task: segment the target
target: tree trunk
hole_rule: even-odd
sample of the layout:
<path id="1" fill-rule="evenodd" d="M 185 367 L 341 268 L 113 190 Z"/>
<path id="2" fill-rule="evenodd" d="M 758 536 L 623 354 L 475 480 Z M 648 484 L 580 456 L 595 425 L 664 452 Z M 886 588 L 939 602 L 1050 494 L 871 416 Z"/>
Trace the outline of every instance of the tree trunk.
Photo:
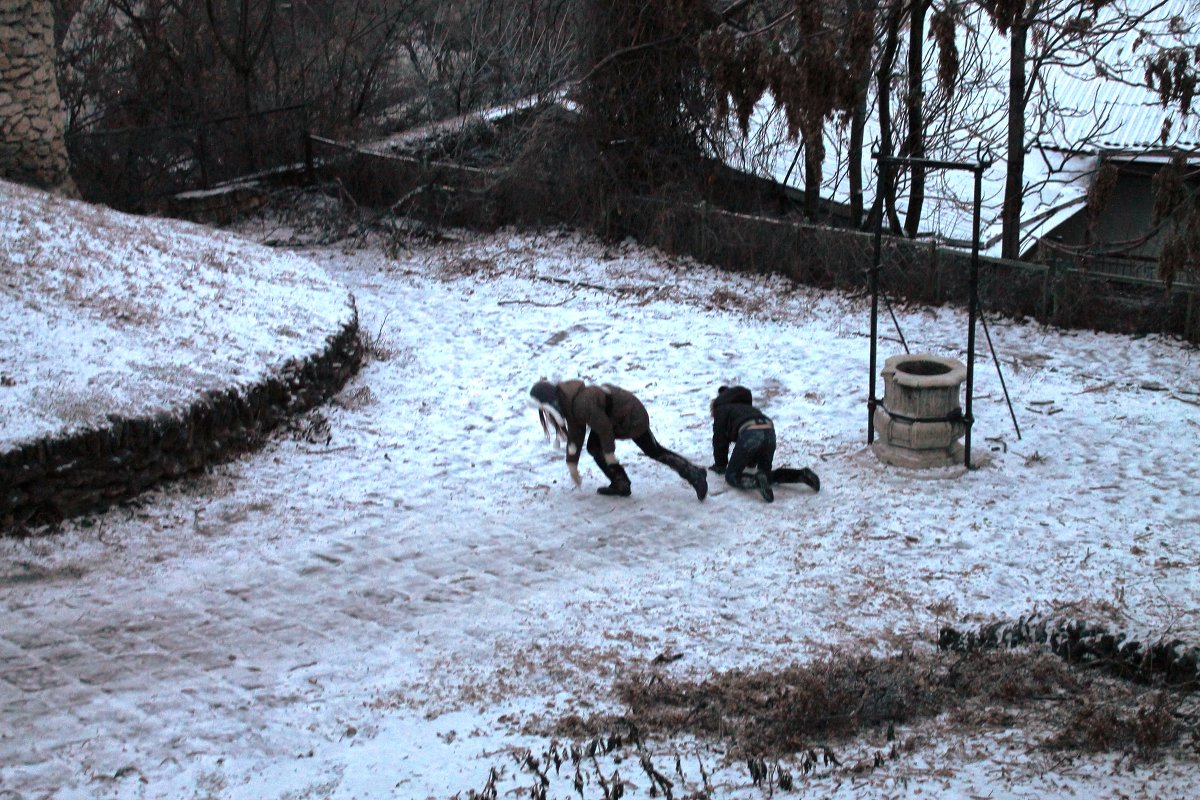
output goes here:
<path id="1" fill-rule="evenodd" d="M 864 197 L 862 168 L 866 118 L 867 81 L 864 80 L 860 89 L 857 93 L 850 123 L 848 162 L 848 174 L 850 197 L 850 222 L 853 227 L 858 228 L 863 224 L 864 204 Z"/>
<path id="2" fill-rule="evenodd" d="M 892 156 L 892 133 L 890 95 L 891 75 L 898 49 L 900 26 L 904 16 L 904 3 L 900 0 L 893 0 L 888 6 L 884 35 L 876 77 L 878 110 L 880 130 L 879 155 L 886 158 Z M 895 209 L 895 185 L 893 168 L 880 165 L 878 169 L 877 197 L 866 223 L 868 227 L 873 227 L 877 214 L 885 213 L 892 233 L 901 233 L 901 228 Z"/>
<path id="3" fill-rule="evenodd" d="M 821 127 L 817 126 L 816 130 L 802 134 L 805 168 L 804 181 L 805 185 L 804 204 L 806 219 L 811 222 L 818 221 L 820 210 L 820 200 L 822 175 L 824 155 L 823 131 Z"/>
<path id="4" fill-rule="evenodd" d="M 908 117 L 908 130 L 906 140 L 901 152 L 905 157 L 920 158 L 925 157 L 923 104 L 924 94 L 924 78 L 923 69 L 925 21 L 929 0 L 913 0 L 910 9 L 910 30 L 907 71 L 908 87 L 907 111 Z M 924 198 L 926 170 L 923 166 L 913 165 L 910 169 L 910 190 L 905 223 L 905 234 L 912 239 L 919 231 Z"/>
<path id="5" fill-rule="evenodd" d="M 1009 93 L 1006 180 L 1003 206 L 1001 215 L 1002 227 L 1002 258 L 1017 259 L 1020 255 L 1020 224 L 1022 207 L 1026 97 L 1025 90 L 1025 61 L 1029 23 L 1027 18 L 1016 20 L 1010 31 Z"/>
<path id="6" fill-rule="evenodd" d="M 856 228 L 862 227 L 864 214 L 863 163 L 863 151 L 868 110 L 867 100 L 872 74 L 869 53 L 859 65 L 855 67 L 853 104 L 850 110 L 849 133 L 849 150 L 847 156 L 847 170 L 850 198 L 850 224 Z M 847 5 L 851 19 L 868 12 L 872 21 L 877 19 L 879 0 L 853 0 Z"/>

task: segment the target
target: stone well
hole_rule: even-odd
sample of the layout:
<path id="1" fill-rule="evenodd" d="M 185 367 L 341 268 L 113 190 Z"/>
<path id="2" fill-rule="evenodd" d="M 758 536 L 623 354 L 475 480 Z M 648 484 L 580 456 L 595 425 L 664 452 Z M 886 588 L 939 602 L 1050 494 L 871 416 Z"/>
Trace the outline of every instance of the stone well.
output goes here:
<path id="1" fill-rule="evenodd" d="M 966 366 L 955 359 L 925 354 L 905 354 L 887 358 L 882 372 L 884 395 L 882 403 L 876 406 L 873 419 L 877 437 L 873 447 L 878 458 L 885 463 L 912 468 L 950 467 L 963 461 L 963 446 L 959 441 L 966 429 L 960 400 L 961 386 L 966 381 Z"/>

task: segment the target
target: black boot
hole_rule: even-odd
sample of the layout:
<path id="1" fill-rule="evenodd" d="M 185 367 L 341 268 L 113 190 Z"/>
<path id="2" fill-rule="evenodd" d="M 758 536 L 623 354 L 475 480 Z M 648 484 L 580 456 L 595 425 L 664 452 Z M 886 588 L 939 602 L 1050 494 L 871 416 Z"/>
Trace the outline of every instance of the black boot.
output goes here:
<path id="1" fill-rule="evenodd" d="M 755 475 L 758 490 L 765 502 L 770 503 L 774 501 L 773 491 L 770 486 L 770 477 L 768 473 L 761 471 Z"/>
<path id="2" fill-rule="evenodd" d="M 688 472 L 684 477 L 691 485 L 696 493 L 698 500 L 703 501 L 706 497 L 708 492 L 707 473 L 704 468 L 694 465 L 690 465 Z"/>
<path id="3" fill-rule="evenodd" d="M 703 501 L 708 494 L 707 473 L 704 468 L 693 464 L 681 455 L 662 448 L 655 459 L 670 467 L 693 487 L 696 493 L 698 500 Z"/>
<path id="4" fill-rule="evenodd" d="M 597 488 L 597 493 L 601 495 L 627 497 L 631 495 L 631 484 L 627 474 L 622 466 L 618 464 L 604 464 L 603 469 L 610 482 L 610 486 Z"/>
<path id="5" fill-rule="evenodd" d="M 753 490 L 757 490 L 765 501 L 769 503 L 774 500 L 773 491 L 770 486 L 771 481 L 767 472 L 760 472 L 748 473 L 744 472 L 738 476 L 737 488 L 748 491 Z"/>
<path id="6" fill-rule="evenodd" d="M 780 468 L 772 470 L 769 481 L 774 484 L 789 483 L 805 483 L 819 493 L 820 487 L 820 480 L 814 471 L 809 468 L 796 469 L 792 468 Z"/>

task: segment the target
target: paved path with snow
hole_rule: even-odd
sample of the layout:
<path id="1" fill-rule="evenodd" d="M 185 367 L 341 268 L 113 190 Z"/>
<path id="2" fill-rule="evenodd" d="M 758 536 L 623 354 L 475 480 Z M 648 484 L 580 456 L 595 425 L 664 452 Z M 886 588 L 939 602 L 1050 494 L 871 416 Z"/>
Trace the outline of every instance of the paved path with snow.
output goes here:
<path id="1" fill-rule="evenodd" d="M 1197 583 L 1200 469 L 1194 459 L 1200 367 L 1193 351 L 1170 342 L 1056 333 L 1023 326 L 993 326 L 1026 426 L 1018 443 L 994 381 L 981 367 L 978 441 L 983 469 L 929 480 L 880 466 L 863 446 L 866 343 L 860 305 L 832 296 L 660 264 L 635 249 L 602 253 L 594 243 L 499 238 L 390 260 L 374 252 L 319 254 L 356 293 L 363 327 L 385 352 L 327 410 L 330 442 L 280 437 L 253 456 L 51 537 L 0 542 L 0 797 L 446 797 L 480 787 L 494 753 L 533 741 L 514 721 L 607 708 L 612 682 L 667 651 L 684 655 L 672 668 L 691 673 L 809 658 L 835 646 L 928 640 L 942 621 L 963 624 L 1041 611 L 1077 611 L 1140 632 L 1174 632 L 1200 642 L 1200 587 Z M 752 384 L 782 429 L 778 462 L 818 467 L 825 491 L 781 490 L 774 506 L 720 486 L 703 505 L 677 476 L 620 445 L 635 491 L 628 501 L 595 496 L 598 473 L 586 464 L 584 491 L 572 490 L 559 454 L 544 442 L 523 396 L 534 379 L 576 376 L 621 382 L 646 399 L 658 438 L 701 463 L 710 463 L 707 400 L 718 382 Z M 952 353 L 962 338 L 960 314 L 916 311 L 903 315 L 910 341 Z M 1027 781 L 963 767 L 953 790 L 1045 797 L 1047 772 Z M 1186 762 L 1138 786 L 1200 789 L 1200 768 Z M 743 302 L 768 318 L 705 309 Z M 867 784 L 835 796 L 869 796 L 883 785 Z M 950 780 L 931 767 L 913 780 Z M 1101 770 L 1077 785 L 1104 786 Z"/>

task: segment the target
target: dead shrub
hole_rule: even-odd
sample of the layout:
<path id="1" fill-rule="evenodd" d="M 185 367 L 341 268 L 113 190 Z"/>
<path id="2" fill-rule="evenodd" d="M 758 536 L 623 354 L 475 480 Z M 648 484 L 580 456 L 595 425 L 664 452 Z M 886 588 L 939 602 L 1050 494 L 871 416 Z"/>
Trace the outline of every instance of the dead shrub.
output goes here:
<path id="1" fill-rule="evenodd" d="M 978 698 L 986 702 L 1018 705 L 1032 698 L 1045 697 L 1066 691 L 1079 691 L 1082 687 L 1066 663 L 1048 654 L 1026 651 L 993 651 L 989 652 L 975 652 L 951 662 L 943 680 L 944 689 L 962 697 Z"/>
<path id="2" fill-rule="evenodd" d="M 327 446 L 332 438 L 332 429 L 328 418 L 318 409 L 314 409 L 301 416 L 290 418 L 284 426 L 284 430 L 292 440 L 303 443 L 316 444 Z"/>
<path id="3" fill-rule="evenodd" d="M 709 298 L 709 304 L 711 308 L 719 310 L 740 312 L 748 314 L 753 314 L 761 310 L 761 300 L 754 298 L 750 298 L 745 295 L 722 288 L 714 289 Z"/>
<path id="4" fill-rule="evenodd" d="M 1079 750 L 1091 752 L 1119 751 L 1147 757 L 1175 742 L 1179 733 L 1179 726 L 1175 719 L 1173 708 L 1166 692 L 1158 692 L 1144 702 L 1129 704 L 1129 698 L 1119 698 L 1092 696 L 1085 698 L 1077 705 L 1059 730 L 1044 743 L 1048 748 L 1060 750 Z"/>
<path id="5" fill-rule="evenodd" d="M 360 340 L 364 355 L 369 359 L 379 361 L 388 361 L 395 357 L 396 353 L 384 337 L 383 330 L 386 319 L 382 323 L 374 334 L 360 328 Z"/>
<path id="6" fill-rule="evenodd" d="M 909 653 L 885 659 L 870 657 L 832 657 L 807 665 L 795 665 L 776 671 L 722 673 L 698 683 L 658 679 L 631 681 L 620 687 L 621 699 L 630 707 L 630 715 L 643 729 L 674 732 L 684 729 L 732 739 L 740 753 L 788 753 L 810 746 L 813 739 L 844 737 L 859 730 L 928 714 L 936 710 L 936 686 L 931 682 L 933 662 L 927 657 Z"/>
<path id="7" fill-rule="evenodd" d="M 645 734 L 672 736 L 683 732 L 727 740 L 733 757 L 781 757 L 861 734 L 946 714 L 951 724 L 1007 728 L 1024 725 L 1055 731 L 1046 745 L 1057 749 L 1112 750 L 1148 755 L 1161 750 L 1178 739 L 1175 696 L 1107 678 L 1088 679 L 1048 652 L 1033 650 L 964 653 L 952 658 L 924 652 L 907 652 L 886 658 L 838 653 L 810 664 L 785 666 L 779 669 L 720 673 L 702 680 L 671 679 L 656 672 L 630 678 L 617 688 L 628 711 L 620 720 Z M 558 733 L 562 736 L 602 730 L 607 721 L 574 719 Z"/>
<path id="8" fill-rule="evenodd" d="M 459 258 L 446 260 L 438 265 L 437 272 L 439 279 L 446 281 L 450 281 L 467 278 L 483 280 L 493 279 L 497 277 L 500 271 L 494 259 L 486 258 Z"/>

